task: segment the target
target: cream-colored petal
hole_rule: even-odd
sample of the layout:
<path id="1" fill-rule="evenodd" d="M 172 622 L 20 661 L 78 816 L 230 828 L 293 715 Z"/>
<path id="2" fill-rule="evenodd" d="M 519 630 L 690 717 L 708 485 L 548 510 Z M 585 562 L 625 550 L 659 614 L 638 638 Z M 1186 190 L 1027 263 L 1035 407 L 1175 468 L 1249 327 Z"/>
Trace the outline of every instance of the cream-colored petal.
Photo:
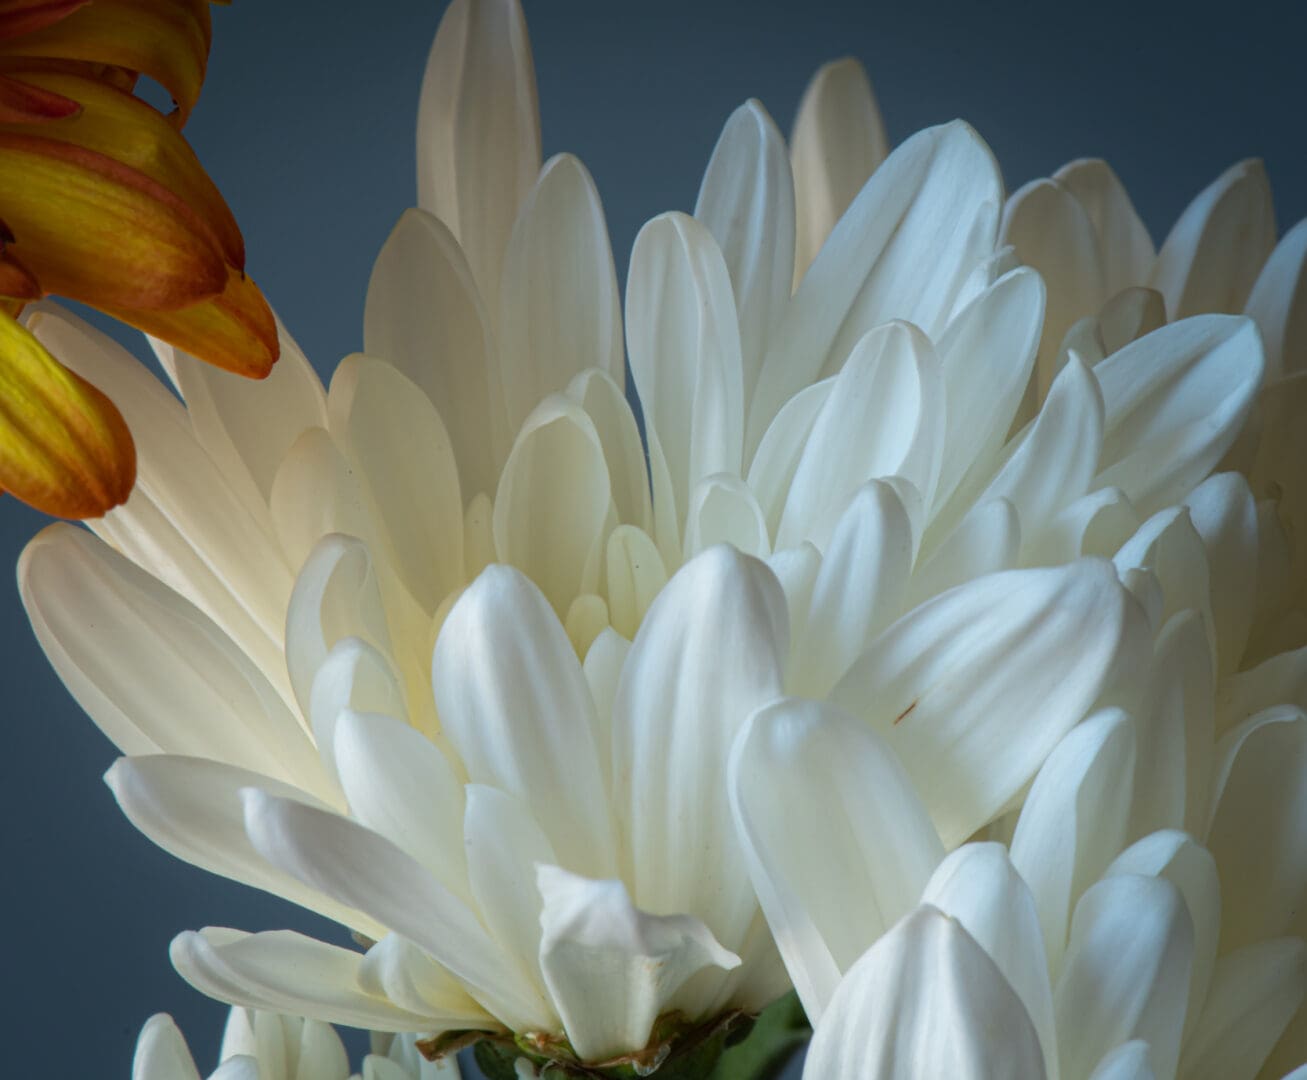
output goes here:
<path id="1" fill-rule="evenodd" d="M 1150 272 L 1155 255 L 1154 245 L 1119 178 L 1106 162 L 1100 159 L 1077 159 L 1060 168 L 1054 175 L 1055 179 L 1076 198 L 1091 220 L 1098 238 L 1107 294 L 1112 295 L 1128 287 L 1141 284 Z"/>
<path id="2" fill-rule="evenodd" d="M 465 256 L 447 225 L 423 210 L 406 210 L 378 254 L 368 285 L 364 317 L 364 352 L 393 364 L 426 393 L 446 425 L 458 463 L 461 488 L 467 500 L 481 493 L 492 495 L 512 437 L 503 410 L 502 395 L 495 376 L 495 346 L 490 329 L 490 318 L 478 292 Z"/>
<path id="3" fill-rule="evenodd" d="M 1058 569 L 1009 571 L 970 582 L 915 609 L 881 634 L 833 690 L 831 699 L 866 719 L 898 754 L 926 802 L 946 846 L 954 846 L 999 814 L 1035 773 L 1061 737 L 1087 714 L 1115 671 L 1127 627 L 1127 599 L 1108 563 L 1083 560 Z"/>
<path id="4" fill-rule="evenodd" d="M 796 233 L 793 283 L 795 290 L 840 217 L 890 150 L 880 111 L 864 68 L 855 58 L 847 57 L 824 64 L 813 76 L 803 94 L 792 133 L 790 154 L 796 207 Z"/>
<path id="5" fill-rule="evenodd" d="M 1262 334 L 1266 355 L 1268 381 L 1307 369 L 1307 220 L 1300 222 L 1286 233 L 1266 262 L 1260 273 L 1244 308 L 1244 313 L 1253 318 Z"/>
<path id="6" fill-rule="evenodd" d="M 1257 277 L 1275 245 L 1276 228 L 1270 188 L 1262 162 L 1250 159 L 1233 165 L 1194 198 L 1177 221 L 1158 253 L 1150 284 L 1164 295 L 1171 320 L 1209 312 L 1236 313 L 1242 310 Z"/>
<path id="7" fill-rule="evenodd" d="M 417 133 L 418 204 L 445 222 L 462 244 L 488 310 L 496 311 L 502 258 L 520 205 L 535 181 L 541 164 L 540 120 L 534 69 L 523 13 L 517 0 L 455 0 L 445 12 L 429 55 L 419 98 Z"/>
<path id="8" fill-rule="evenodd" d="M 731 756 L 728 780 L 736 826 L 762 907 L 808 1017 L 816 1024 L 834 996 L 838 981 L 864 951 L 915 905 L 944 852 L 926 811 L 903 770 L 884 742 L 843 710 L 821 702 L 787 699 L 756 712 L 738 737 Z"/>
<path id="9" fill-rule="evenodd" d="M 547 395 L 564 390 L 576 374 L 588 368 L 603 370 L 621 387 L 625 378 L 621 315 L 615 268 L 602 206 L 591 176 L 580 161 L 568 153 L 550 158 L 522 205 L 504 259 L 498 313 L 498 384 L 504 397 L 509 432 L 516 431 L 529 414 Z"/>
<path id="10" fill-rule="evenodd" d="M 989 149 L 970 126 L 958 122 L 920 132 L 899 146 L 853 201 L 817 257 L 778 324 L 747 414 L 746 459 L 784 403 L 804 386 L 839 371 L 856 344 L 871 328 L 895 318 L 912 323 L 932 339 L 941 333 L 975 266 L 993 254 L 1002 194 L 1001 178 Z"/>

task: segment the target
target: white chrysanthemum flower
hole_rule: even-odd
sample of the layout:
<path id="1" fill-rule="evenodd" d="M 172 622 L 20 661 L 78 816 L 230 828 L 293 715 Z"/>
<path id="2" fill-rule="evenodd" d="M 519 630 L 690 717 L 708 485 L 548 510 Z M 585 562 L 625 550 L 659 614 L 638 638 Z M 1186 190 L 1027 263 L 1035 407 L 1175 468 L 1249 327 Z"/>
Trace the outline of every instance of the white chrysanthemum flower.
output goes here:
<path id="1" fill-rule="evenodd" d="M 648 456 L 623 392 L 622 322 L 603 214 L 585 169 L 568 156 L 541 165 L 533 72 L 519 9 L 511 0 L 459 0 L 443 22 L 422 94 L 420 208 L 405 215 L 380 254 L 368 293 L 364 354 L 342 362 L 327 394 L 288 338 L 269 382 L 255 389 L 160 346 L 184 406 L 132 359 L 56 308 L 35 311 L 32 329 L 118 401 L 138 437 L 139 484 L 129 503 L 84 531 L 57 525 L 29 545 L 20 571 L 24 600 L 46 654 L 93 719 L 129 755 L 108 778 L 131 820 L 175 855 L 327 914 L 374 944 L 365 955 L 289 934 L 211 930 L 178 938 L 173 959 L 190 981 L 225 1000 L 385 1031 L 490 1033 L 506 1054 L 585 1061 L 713 1052 L 739 1013 L 754 1013 L 786 988 L 728 813 L 724 763 L 739 726 L 784 693 L 833 698 L 882 733 L 919 791 L 941 855 L 1014 806 L 1052 748 L 1109 692 L 1127 693 L 1134 651 L 1151 654 L 1150 624 L 1105 561 L 1145 516 L 1185 497 L 1230 449 L 1261 382 L 1261 346 L 1251 321 L 1214 314 L 1159 328 L 1096 364 L 1068 361 L 1035 420 L 1009 439 L 1041 338 L 1043 283 L 997 245 L 1003 185 L 987 146 L 960 122 L 918 133 L 882 162 L 874 135 L 843 137 L 875 110 L 855 68 L 825 68 L 804 103 L 791 152 L 756 102 L 731 116 L 705 176 L 695 214 L 656 217 L 639 235 L 628 276 L 624 336 L 646 423 Z"/>
<path id="2" fill-rule="evenodd" d="M 219 1054 L 219 1065 L 208 1080 L 440 1080 L 459 1080 L 460 1071 L 453 1057 L 431 1063 L 419 1054 L 412 1036 L 393 1037 L 384 1051 L 365 1056 L 360 1073 L 351 1074 L 345 1047 L 331 1026 L 313 1020 L 233 1007 L 228 1017 Z M 167 1014 L 156 1014 L 145 1023 L 138 1038 L 131 1080 L 200 1080 L 200 1074 L 183 1034 Z"/>

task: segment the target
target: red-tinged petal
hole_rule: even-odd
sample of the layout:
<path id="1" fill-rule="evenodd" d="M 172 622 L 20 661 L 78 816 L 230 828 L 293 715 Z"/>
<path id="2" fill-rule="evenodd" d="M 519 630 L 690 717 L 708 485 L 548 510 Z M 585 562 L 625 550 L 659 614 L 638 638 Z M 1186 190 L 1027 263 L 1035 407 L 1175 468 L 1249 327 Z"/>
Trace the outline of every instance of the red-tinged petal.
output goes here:
<path id="1" fill-rule="evenodd" d="M 81 109 L 77 102 L 61 95 L 11 78 L 0 76 L 0 123 L 39 123 L 75 115 Z"/>
<path id="2" fill-rule="evenodd" d="M 100 310 L 165 341 L 214 366 L 256 379 L 267 376 L 279 355 L 279 343 L 275 319 L 262 293 L 249 277 L 232 271 L 226 290 L 221 295 L 182 310 L 162 312 L 131 312 L 105 307 Z"/>
<path id="3" fill-rule="evenodd" d="M 43 294 L 37 279 L 21 262 L 8 252 L 0 252 L 0 298 L 18 302 L 19 306 L 26 302 L 40 299 Z"/>
<path id="4" fill-rule="evenodd" d="M 239 270 L 244 267 L 244 244 L 237 222 L 217 188 L 182 135 L 152 107 L 132 95 L 85 76 L 49 71 L 12 73 L 12 81 L 42 92 L 68 97 L 82 106 L 79 115 L 41 125 L 39 136 L 72 144 L 102 154 L 149 177 L 180 199 L 209 231 L 227 262 Z M 21 129 L 0 125 L 0 130 L 21 133 Z"/>
<path id="5" fill-rule="evenodd" d="M 0 0 L 0 42 L 15 37 L 33 32 L 60 21 L 85 4 L 90 0 Z"/>
<path id="6" fill-rule="evenodd" d="M 135 450 L 130 433 L 118 410 L 101 392 L 59 364 L 26 329 L 10 317 L 0 315 L 0 486 L 40 510 L 62 517 L 83 518 L 101 515 L 126 500 L 135 479 Z"/>
<path id="7" fill-rule="evenodd" d="M 149 75 L 167 89 L 178 105 L 178 123 L 184 123 L 199 96 L 205 72 L 211 36 L 208 0 L 94 0 L 53 23 L 26 35 L 0 42 L 0 51 L 13 56 L 62 58 L 108 64 Z"/>
<path id="8" fill-rule="evenodd" d="M 144 174 L 95 151 L 50 139 L 0 130 L 0 192 L 4 193 L 4 216 L 15 237 L 14 252 L 38 278 L 44 290 L 99 306 L 154 310 L 182 308 L 219 293 L 225 287 L 228 269 L 209 229 L 180 198 Z"/>

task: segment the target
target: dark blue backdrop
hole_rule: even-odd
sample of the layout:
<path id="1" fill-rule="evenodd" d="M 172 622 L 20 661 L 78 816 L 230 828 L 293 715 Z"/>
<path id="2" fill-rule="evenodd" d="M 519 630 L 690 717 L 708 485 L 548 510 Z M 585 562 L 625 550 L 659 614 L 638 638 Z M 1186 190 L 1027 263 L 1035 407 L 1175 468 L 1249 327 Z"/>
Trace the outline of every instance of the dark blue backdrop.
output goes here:
<path id="1" fill-rule="evenodd" d="M 888 4 L 860 2 L 526 0 L 540 84 L 546 153 L 573 150 L 591 167 L 606 205 L 619 268 L 642 221 L 663 209 L 691 209 L 704 164 L 723 120 L 745 97 L 758 96 L 787 129 L 806 80 L 820 62 L 846 53 L 860 57 L 870 71 L 894 142 L 924 125 L 964 116 L 992 143 L 1012 188 L 1079 155 L 1105 155 L 1124 179 L 1158 241 L 1189 198 L 1231 162 L 1248 155 L 1263 155 L 1277 196 L 1281 230 L 1307 214 L 1307 156 L 1302 137 L 1307 84 L 1302 55 L 1307 23 L 1299 3 L 1223 5 L 1205 15 L 1196 4 L 987 5 L 968 0 Z M 0 638 L 4 646 L 6 748 L 0 785 L 4 863 L 1 920 L 6 932 L 5 1075 L 127 1077 L 132 1044 L 141 1022 L 154 1010 L 172 1011 L 190 1035 L 203 1067 L 213 1062 L 222 1010 L 190 991 L 169 968 L 165 946 L 176 930 L 214 923 L 257 929 L 287 925 L 323 930 L 286 905 L 174 863 L 123 822 L 99 777 L 115 754 L 68 698 L 33 642 L 11 582 L 0 587 Z M 243 223 L 251 270 L 322 373 L 360 345 L 363 296 L 372 258 L 398 214 L 413 201 L 413 139 L 418 81 L 444 0 L 394 0 L 366 5 L 344 0 L 242 0 L 214 11 L 215 45 L 206 91 L 187 133 Z M 0 563 L 9 566 L 43 519 L 10 499 L 0 499 Z"/>

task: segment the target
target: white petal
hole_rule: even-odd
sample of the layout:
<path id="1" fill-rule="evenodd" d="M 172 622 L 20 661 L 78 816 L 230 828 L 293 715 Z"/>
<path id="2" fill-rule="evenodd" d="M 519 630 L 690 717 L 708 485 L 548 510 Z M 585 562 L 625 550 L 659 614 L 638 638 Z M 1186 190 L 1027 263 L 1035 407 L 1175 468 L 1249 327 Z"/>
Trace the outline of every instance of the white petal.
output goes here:
<path id="1" fill-rule="evenodd" d="M 949 589 L 985 575 L 1013 568 L 1018 565 L 1022 545 L 1021 526 L 1016 509 L 1005 497 L 977 503 L 931 553 L 913 569 L 903 608 L 909 609 Z"/>
<path id="2" fill-rule="evenodd" d="M 602 206 L 591 176 L 580 161 L 570 154 L 560 154 L 548 160 L 521 208 L 504 259 L 498 323 L 499 383 L 505 398 L 509 431 L 516 431 L 534 407 L 550 393 L 562 391 L 576 374 L 588 368 L 602 369 L 621 386 L 625 380 L 621 316 L 614 263 Z"/>
<path id="3" fill-rule="evenodd" d="M 126 754 L 171 753 L 207 758 L 270 774 L 329 799 L 333 792 L 305 729 L 264 674 L 203 612 L 84 530 L 58 523 L 43 531 L 25 547 L 18 569 L 20 593 L 39 642 L 63 682 L 101 730 Z"/>
<path id="4" fill-rule="evenodd" d="M 956 845 L 999 813 L 1034 774 L 1058 740 L 1086 714 L 1113 672 L 1126 627 L 1126 597 L 1108 563 L 1085 559 L 1064 568 L 1005 572 L 964 585 L 931 601 L 899 620 L 880 636 L 831 693 L 833 700 L 867 719 L 898 754 L 927 803 L 947 847 Z"/>
<path id="5" fill-rule="evenodd" d="M 1206 1005 L 1182 1058 L 1180 1076 L 1187 1080 L 1252 1080 L 1307 994 L 1307 944 L 1296 938 L 1280 938 L 1254 944 L 1226 954 L 1217 961 Z"/>
<path id="6" fill-rule="evenodd" d="M 592 876 L 611 875 L 616 865 L 612 823 L 594 738 L 594 705 L 579 663 L 564 630 L 538 589 L 517 570 L 492 565 L 468 588 L 451 611 L 437 640 L 432 665 L 432 680 L 444 731 L 461 756 L 470 780 L 498 787 L 522 800 L 540 824 L 560 859 Z"/>
<path id="7" fill-rule="evenodd" d="M 740 473 L 744 416 L 743 375 L 738 322 L 727 265 L 710 231 L 686 214 L 667 213 L 645 224 L 634 242 L 628 279 L 626 312 L 631 368 L 638 390 L 652 454 L 654 443 L 667 463 L 678 521 L 684 519 L 690 492 L 702 477 L 719 472 Z"/>
<path id="8" fill-rule="evenodd" d="M 1179 218 L 1159 251 L 1150 283 L 1165 296 L 1169 316 L 1173 321 L 1206 312 L 1241 312 L 1258 275 L 1275 245 L 1276 228 L 1269 184 L 1261 161 L 1249 160 L 1233 165 L 1195 197 Z"/>
<path id="9" fill-rule="evenodd" d="M 1307 646 L 1294 651 L 1277 655 L 1250 670 L 1238 673 L 1222 681 L 1217 698 L 1217 733 L 1222 734 L 1256 714 L 1277 705 L 1290 704 L 1307 711 Z"/>
<path id="10" fill-rule="evenodd" d="M 1062 1076 L 1088 1075 L 1106 1051 L 1135 1037 L 1147 1041 L 1158 1076 L 1173 1076 L 1178 1061 L 1193 947 L 1193 927 L 1180 891 L 1166 879 L 1133 875 L 1107 877 L 1084 893 L 1074 912 L 1066 955 L 1054 993 Z"/>
<path id="11" fill-rule="evenodd" d="M 792 482 L 813 427 L 834 388 L 835 378 L 831 377 L 799 391 L 781 408 L 765 433 L 749 466 L 748 485 L 755 494 L 766 517 L 769 533 L 775 537 Z"/>
<path id="12" fill-rule="evenodd" d="M 642 530 L 629 526 L 618 526 L 610 535 L 606 548 L 607 595 L 613 627 L 624 637 L 632 640 L 651 603 L 667 581 L 667 574 L 657 548 L 652 539 Z"/>
<path id="13" fill-rule="evenodd" d="M 455 0 L 444 14 L 427 62 L 418 108 L 418 203 L 444 221 L 463 245 L 488 310 L 496 311 L 501 262 L 519 206 L 536 178 L 541 162 L 540 122 L 534 68 L 523 15 L 518 0 Z"/>
<path id="14" fill-rule="evenodd" d="M 1086 492 L 1098 468 L 1104 428 L 1103 402 L 1095 376 L 1076 357 L 1072 357 L 1058 374 L 1031 429 L 979 499 L 1005 498 L 1015 506 L 1025 542 L 1035 543 L 1041 531 L 1063 508 Z"/>
<path id="15" fill-rule="evenodd" d="M 808 1017 L 815 1024 L 830 1003 L 840 977 L 874 941 L 915 905 L 944 851 L 925 810 L 898 761 L 880 739 L 844 711 L 825 703 L 788 699 L 756 713 L 737 738 L 728 769 L 732 808 L 756 891 Z"/>
<path id="16" fill-rule="evenodd" d="M 947 423 L 941 474 L 935 497 L 935 508 L 943 506 L 970 470 L 975 475 L 987 476 L 1005 438 L 1028 381 L 1040 337 L 1045 301 L 1045 286 L 1039 274 L 1024 267 L 1002 276 L 951 320 L 936 344 L 945 382 Z"/>
<path id="17" fill-rule="evenodd" d="M 368 287 L 364 319 L 364 349 L 367 354 L 390 362 L 425 392 L 446 425 L 457 460 L 462 491 L 467 499 L 480 493 L 492 494 L 510 438 L 500 393 L 491 386 L 494 345 L 489 333 L 489 318 L 476 289 L 466 258 L 447 226 L 423 210 L 406 210 L 383 246 L 374 265 Z"/>
<path id="18" fill-rule="evenodd" d="M 333 376 L 329 400 L 330 429 L 357 470 L 365 490 L 377 512 L 405 585 L 428 612 L 434 612 L 446 595 L 463 584 L 463 505 L 454 451 L 440 416 L 414 383 L 392 365 L 356 354 L 343 360 Z"/>
<path id="19" fill-rule="evenodd" d="M 442 886 L 420 864 L 383 837 L 343 817 L 248 788 L 242 792 L 246 831 L 254 847 L 273 865 L 328 896 L 366 911 L 382 925 L 407 937 L 466 984 L 470 992 L 506 1025 L 516 1031 L 540 1024 L 548 1017 L 542 1001 L 514 975 L 511 965 L 482 928 L 475 914 Z"/>
<path id="20" fill-rule="evenodd" d="M 127 503 L 92 523 L 93 530 L 199 607 L 268 670 L 277 650 L 291 578 L 266 513 L 244 502 L 195 439 L 185 410 L 170 391 L 138 360 L 106 336 L 52 303 L 32 307 L 26 319 L 28 329 L 63 363 L 115 402 L 132 432 L 137 454 L 137 485 Z"/>
<path id="21" fill-rule="evenodd" d="M 1138 783 L 1131 813 L 1130 836 L 1138 837 L 1160 828 L 1183 828 L 1200 834 L 1208 821 L 1209 784 L 1214 741 L 1213 674 L 1203 623 L 1197 612 L 1188 609 L 1167 621 L 1158 634 L 1150 689 L 1138 713 Z"/>
<path id="22" fill-rule="evenodd" d="M 1262 334 L 1266 354 L 1268 380 L 1303 370 L 1307 362 L 1307 293 L 1307 221 L 1301 221 L 1287 232 L 1264 265 L 1244 309 L 1245 313 L 1255 320 Z"/>
<path id="23" fill-rule="evenodd" d="M 969 1080 L 1043 1080 L 1045 1073 L 1039 1038 L 1018 997 L 994 963 L 958 922 L 923 904 L 866 953 L 845 978 L 815 1032 L 804 1067 L 804 1080 L 932 1080 L 945 1076 Z"/>
<path id="24" fill-rule="evenodd" d="M 868 333 L 853 350 L 815 420 L 796 469 L 777 531 L 776 547 L 791 547 L 808 538 L 824 549 L 836 521 L 854 492 L 868 479 L 896 475 L 912 483 L 929 503 L 938 477 L 943 446 L 945 400 L 941 369 L 930 341 L 909 324 L 893 322 Z"/>
<path id="25" fill-rule="evenodd" d="M 918 133 L 898 147 L 874 174 L 846 212 L 813 263 L 777 327 L 750 407 L 746 448 L 753 449 L 783 403 L 805 385 L 838 371 L 858 340 L 871 328 L 894 318 L 912 323 L 933 340 L 942 330 L 975 265 L 993 253 L 1001 197 L 1001 180 L 990 150 L 969 126 L 958 122 Z"/>
<path id="26" fill-rule="evenodd" d="M 1105 1054 L 1088 1080 L 1155 1080 L 1148 1044 L 1141 1040 L 1132 1040 Z"/>
<path id="27" fill-rule="evenodd" d="M 537 868 L 537 883 L 542 900 L 540 960 L 545 979 L 572 1046 L 583 1060 L 597 1060 L 646 1047 L 654 1021 L 677 989 L 696 972 L 711 966 L 730 971 L 740 959 L 722 947 L 702 922 L 688 915 L 650 915 L 634 907 L 622 881 L 590 881 L 550 865 Z"/>
<path id="28" fill-rule="evenodd" d="M 765 558 L 771 548 L 767 525 L 760 507 L 745 482 L 730 474 L 720 473 L 703 478 L 691 493 L 686 522 L 685 541 L 685 554 L 688 559 L 716 543 L 729 543 L 746 554 Z"/>
<path id="29" fill-rule="evenodd" d="M 402 689 L 390 663 L 380 652 L 360 639 L 348 636 L 333 646 L 314 676 L 310 696 L 310 718 L 314 737 L 323 762 L 334 781 L 340 783 L 336 768 L 335 729 L 337 721 L 345 710 L 385 715 L 407 722 L 407 713 Z"/>
<path id="30" fill-rule="evenodd" d="M 137 1040 L 132 1068 L 132 1080 L 200 1080 L 200 1076 L 184 1037 L 171 1017 L 166 1014 L 156 1014 L 145 1023 Z"/>
<path id="31" fill-rule="evenodd" d="M 311 714 L 313 681 L 331 650 L 340 641 L 351 636 L 360 639 L 390 661 L 390 633 L 370 552 L 362 542 L 348 536 L 327 535 L 314 548 L 297 579 L 287 615 L 285 660 L 302 713 Z"/>
<path id="32" fill-rule="evenodd" d="M 870 638 L 899 616 L 913 558 L 912 526 L 894 488 L 874 480 L 859 490 L 838 521 L 813 585 L 802 638 L 796 640 L 786 685 L 793 693 L 823 698 L 862 652 Z"/>
<path id="33" fill-rule="evenodd" d="M 1290 706 L 1267 710 L 1229 732 L 1217 746 L 1213 797 L 1214 815 L 1205 841 L 1220 869 L 1223 912 L 1221 943 L 1224 951 L 1296 929 L 1301 934 L 1304 921 L 1304 897 L 1307 891 L 1307 716 Z"/>
<path id="34" fill-rule="evenodd" d="M 1210 853 L 1186 834 L 1173 830 L 1165 830 L 1150 835 L 1132 845 L 1114 860 L 1104 875 L 1131 874 L 1151 875 L 1165 878 L 1180 889 L 1194 927 L 1194 951 L 1185 1016 L 1184 1037 L 1186 1041 L 1194 1029 L 1207 996 L 1217 952 L 1220 923 L 1220 898 L 1216 864 Z"/>
<path id="35" fill-rule="evenodd" d="M 356 983 L 360 991 L 389 999 L 395 1006 L 418 1014 L 469 1018 L 471 1028 L 491 1027 L 494 1022 L 469 995 L 463 985 L 449 972 L 434 961 L 426 952 L 399 935 L 391 933 L 385 936 L 368 950 L 358 967 Z"/>
<path id="36" fill-rule="evenodd" d="M 803 95 L 793 129 L 790 154 L 793 173 L 797 223 L 794 281 L 795 288 L 845 210 L 890 151 L 880 111 L 863 66 L 851 57 L 824 64 L 811 79 Z"/>
<path id="37" fill-rule="evenodd" d="M 658 912 L 694 912 L 727 948 L 737 948 L 758 910 L 729 815 L 725 777 L 727 758 L 736 733 L 754 709 L 778 697 L 789 642 L 784 598 L 778 583 L 764 564 L 722 545 L 704 552 L 677 573 L 654 601 L 628 654 L 613 708 L 613 774 L 615 806 L 630 865 L 623 868 L 622 879 L 632 883 L 632 899 L 641 909 Z"/>
<path id="38" fill-rule="evenodd" d="M 313 428 L 304 432 L 287 453 L 277 469 L 270 499 L 270 511 L 280 545 L 290 566 L 301 569 L 318 541 L 328 534 L 341 533 L 360 538 L 374 551 L 382 552 L 378 523 L 366 500 L 361 479 L 329 433 L 324 428 Z"/>
<path id="39" fill-rule="evenodd" d="M 582 408 L 560 394 L 544 400 L 522 427 L 506 464 L 495 499 L 493 527 L 497 558 L 523 569 L 541 587 L 561 617 L 577 594 L 596 591 L 603 542 L 611 503 L 610 481 L 598 432 Z"/>
<path id="40" fill-rule="evenodd" d="M 1039 913 L 1050 971 L 1056 972 L 1060 966 L 1072 911 L 1083 892 L 1096 880 L 1125 842 L 1129 801 L 1124 795 L 1133 787 L 1135 767 L 1135 724 L 1119 709 L 1102 710 L 1072 729 L 1058 744 L 1039 771 L 1022 808 L 1011 844 L 1011 860 L 1031 888 Z"/>
<path id="41" fill-rule="evenodd" d="M 240 791 L 254 783 L 288 798 L 311 800 L 310 795 L 258 774 L 202 759 L 158 755 L 118 759 L 104 777 L 122 811 L 137 829 L 169 853 L 200 868 L 287 899 L 369 936 L 379 936 L 385 929 L 362 911 L 324 896 L 266 862 L 251 845 L 244 830 Z"/>
<path id="42" fill-rule="evenodd" d="M 497 789 L 474 783 L 467 786 L 467 808 L 464 831 L 469 876 L 481 918 L 504 950 L 518 966 L 520 977 L 544 992 L 540 969 L 541 901 L 535 882 L 537 865 L 554 863 L 557 856 L 545 835 L 521 801 Z"/>
<path id="43" fill-rule="evenodd" d="M 336 766 L 353 818 L 387 838 L 423 864 L 451 891 L 467 900 L 466 871 L 462 839 L 463 787 L 444 755 L 430 740 L 407 724 L 386 715 L 362 713 L 347 709 L 340 714 L 333 730 L 333 749 Z"/>
<path id="44" fill-rule="evenodd" d="M 1221 459 L 1243 423 L 1262 378 L 1263 360 L 1259 337 L 1252 320 L 1208 314 L 1164 327 L 1129 345 L 1098 364 L 1094 371 L 1102 388 L 1107 418 L 1102 471 L 1095 486 L 1118 486 L 1146 513 L 1185 496 Z"/>
<path id="45" fill-rule="evenodd" d="M 1232 673 L 1239 665 L 1251 628 L 1256 590 L 1258 531 L 1256 505 L 1246 480 L 1237 473 L 1221 473 L 1203 482 L 1184 500 L 1193 524 L 1206 550 L 1211 578 L 1211 599 L 1218 672 L 1223 676 Z"/>
<path id="46" fill-rule="evenodd" d="M 999 843 L 971 843 L 949 854 L 936 870 L 922 893 L 921 902 L 935 907 L 958 922 L 988 954 L 1021 1001 L 1040 1039 L 1047 1073 L 1056 1074 L 1057 1048 L 1054 1028 L 1053 1001 L 1039 919 L 1031 892 L 1009 859 L 1005 848 Z"/>
<path id="47" fill-rule="evenodd" d="M 326 424 L 324 387 L 305 356 L 278 319 L 280 357 L 266 379 L 254 381 L 203 362 L 155 338 L 150 343 L 183 398 L 196 438 L 229 478 L 234 477 L 237 463 L 244 467 L 263 502 L 269 498 L 275 468 L 296 438 L 306 429 Z"/>
<path id="48" fill-rule="evenodd" d="M 1063 338 L 1072 325 L 1083 316 L 1096 312 L 1108 296 L 1102 250 L 1094 224 L 1085 206 L 1067 187 L 1055 179 L 1037 179 L 1013 193 L 1005 209 L 1001 241 L 1013 245 L 1021 262 L 1037 269 L 1048 287 L 1044 326 L 1035 376 L 1037 395 L 1042 399 L 1057 376 Z"/>
<path id="49" fill-rule="evenodd" d="M 1053 176 L 1062 186 L 1073 194 L 1090 218 L 1097 233 L 1107 295 L 1113 295 L 1130 286 L 1141 284 L 1150 272 L 1155 255 L 1154 246 L 1122 183 L 1107 163 L 1099 159 L 1077 159 L 1060 168 Z"/>
<path id="50" fill-rule="evenodd" d="M 593 424 L 602 444 L 619 521 L 648 531 L 652 520 L 649 476 L 645 460 L 645 452 L 633 412 L 618 381 L 603 371 L 589 369 L 577 375 L 567 389 L 567 394 L 583 407 Z"/>
<path id="51" fill-rule="evenodd" d="M 363 955 L 288 931 L 274 931 L 252 934 L 221 928 L 207 928 L 202 931 L 179 934 L 170 945 L 170 958 L 178 973 L 195 988 L 212 997 L 249 1008 L 311 1016 L 329 1022 L 386 1031 L 420 1031 L 445 1022 L 478 1026 L 475 1017 L 414 1014 L 361 990 L 356 983 Z"/>
<path id="52" fill-rule="evenodd" d="M 1122 574 L 1130 568 L 1146 569 L 1155 575 L 1161 590 L 1163 604 L 1157 618 L 1158 629 L 1176 615 L 1190 609 L 1201 614 L 1205 633 L 1209 633 L 1212 624 L 1210 578 L 1206 550 L 1188 512 L 1182 507 L 1169 507 L 1149 517 L 1113 556 L 1114 563 Z"/>

